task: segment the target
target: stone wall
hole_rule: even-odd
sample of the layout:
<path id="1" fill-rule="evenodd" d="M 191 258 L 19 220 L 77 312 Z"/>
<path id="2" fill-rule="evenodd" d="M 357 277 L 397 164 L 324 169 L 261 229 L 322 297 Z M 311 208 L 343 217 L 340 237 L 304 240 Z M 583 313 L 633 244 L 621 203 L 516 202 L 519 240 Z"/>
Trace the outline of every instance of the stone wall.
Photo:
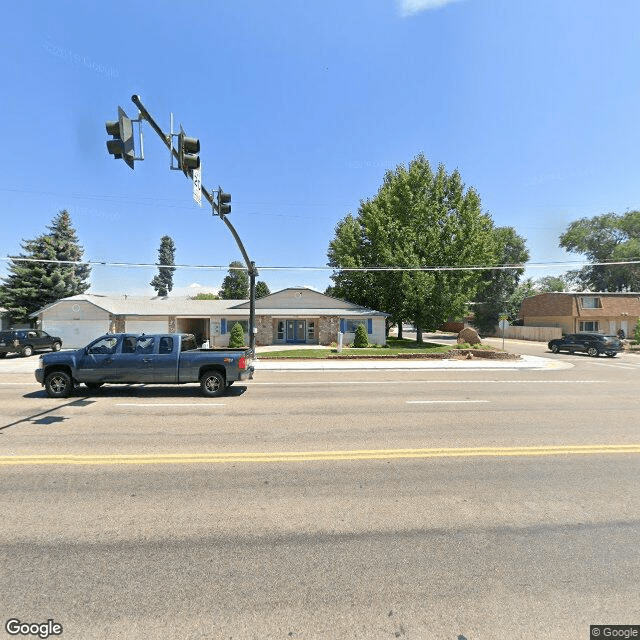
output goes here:
<path id="1" fill-rule="evenodd" d="M 256 346 L 270 345 L 274 343 L 275 331 L 275 320 L 269 316 L 260 316 L 256 315 L 255 322 L 257 330 L 256 339 Z"/>
<path id="2" fill-rule="evenodd" d="M 318 325 L 318 336 L 319 344 L 324 345 L 329 345 L 334 342 L 337 343 L 338 339 L 338 335 L 340 327 L 339 316 L 324 316 L 319 318 Z"/>

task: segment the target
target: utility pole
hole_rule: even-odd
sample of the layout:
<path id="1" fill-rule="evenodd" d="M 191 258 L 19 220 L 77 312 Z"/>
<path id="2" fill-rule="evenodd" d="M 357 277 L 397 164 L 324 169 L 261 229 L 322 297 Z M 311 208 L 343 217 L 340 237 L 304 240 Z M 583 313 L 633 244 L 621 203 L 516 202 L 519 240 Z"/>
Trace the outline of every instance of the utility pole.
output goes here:
<path id="1" fill-rule="evenodd" d="M 141 160 L 145 158 L 134 156 L 132 122 L 147 121 L 171 152 L 172 169 L 174 159 L 187 178 L 194 179 L 193 171 L 197 171 L 199 182 L 200 161 L 199 154 L 200 144 L 198 139 L 187 137 L 182 128 L 178 136 L 178 150 L 173 147 L 173 133 L 165 134 L 161 128 L 147 110 L 138 95 L 133 95 L 131 99 L 140 112 L 137 120 L 129 120 L 123 110 L 119 106 L 118 121 L 106 122 L 107 133 L 113 136 L 107 143 L 108 151 L 117 159 L 121 158 L 133 169 L 135 160 Z M 212 214 L 221 218 L 233 236 L 246 264 L 250 280 L 249 346 L 255 352 L 256 331 L 255 326 L 255 284 L 258 273 L 255 263 L 251 261 L 237 232 L 227 216 L 231 209 L 231 195 L 223 191 L 219 186 L 217 191 L 210 192 L 205 186 L 201 184 L 201 192 L 212 207 Z M 142 137 L 140 132 L 140 143 L 142 148 Z M 212 196 L 215 192 L 217 200 Z"/>

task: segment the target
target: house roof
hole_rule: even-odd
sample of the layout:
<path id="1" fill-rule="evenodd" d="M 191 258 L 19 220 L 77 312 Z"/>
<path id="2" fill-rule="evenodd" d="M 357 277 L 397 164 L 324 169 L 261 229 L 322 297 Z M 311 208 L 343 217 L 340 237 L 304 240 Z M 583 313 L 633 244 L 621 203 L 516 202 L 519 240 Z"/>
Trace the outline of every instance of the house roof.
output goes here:
<path id="1" fill-rule="evenodd" d="M 526 298 L 521 304 L 520 316 L 562 316 L 589 317 L 636 316 L 640 315 L 640 293 L 636 292 L 549 292 Z M 595 308 L 583 306 L 580 301 L 584 297 L 600 299 L 600 306 Z"/>
<path id="2" fill-rule="evenodd" d="M 249 315 L 249 300 L 195 300 L 183 297 L 152 297 L 142 296 L 82 294 L 59 300 L 31 314 L 32 318 L 58 305 L 76 302 L 87 302 L 113 315 L 132 316 L 170 316 L 187 317 L 220 316 L 244 318 Z M 256 315 L 289 316 L 289 317 L 335 315 L 359 317 L 364 316 L 385 316 L 389 314 L 373 310 L 305 288 L 289 288 L 255 300 Z"/>
<path id="3" fill-rule="evenodd" d="M 47 310 L 64 303 L 75 302 L 88 302 L 114 315 L 143 316 L 160 316 L 165 315 L 186 316 L 233 315 L 240 317 L 246 315 L 244 311 L 234 310 L 234 306 L 243 301 L 239 300 L 195 300 L 183 297 L 161 297 L 129 296 L 125 295 L 115 296 L 91 294 L 82 294 L 61 299 L 31 314 L 32 318 Z"/>

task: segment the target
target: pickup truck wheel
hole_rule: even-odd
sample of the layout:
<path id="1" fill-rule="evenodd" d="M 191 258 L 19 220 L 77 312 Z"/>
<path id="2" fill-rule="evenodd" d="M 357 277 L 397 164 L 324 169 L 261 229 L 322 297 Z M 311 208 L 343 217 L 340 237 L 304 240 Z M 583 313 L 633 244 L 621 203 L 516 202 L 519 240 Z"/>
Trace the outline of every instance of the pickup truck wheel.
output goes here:
<path id="1" fill-rule="evenodd" d="M 556 345 L 552 345 L 551 350 L 554 354 L 558 354 L 560 350 L 558 346 Z"/>
<path id="2" fill-rule="evenodd" d="M 599 354 L 599 352 L 597 348 L 592 346 L 593 347 L 589 347 L 587 351 L 587 354 L 592 357 L 597 357 Z"/>
<path id="3" fill-rule="evenodd" d="M 59 342 L 54 342 L 52 346 L 52 350 L 55 352 L 60 351 L 61 349 L 61 343 Z"/>
<path id="4" fill-rule="evenodd" d="M 34 354 L 33 353 L 33 348 L 29 345 L 27 345 L 23 347 L 22 352 L 21 352 L 24 357 L 29 357 Z"/>
<path id="5" fill-rule="evenodd" d="M 64 398 L 69 397 L 73 388 L 73 384 L 70 376 L 63 371 L 53 371 L 46 376 L 45 381 L 45 388 L 48 395 L 53 398 Z"/>
<path id="6" fill-rule="evenodd" d="M 210 397 L 216 397 L 222 395 L 226 388 L 225 380 L 222 374 L 216 371 L 208 371 L 203 373 L 200 379 L 200 384 L 203 395 Z"/>

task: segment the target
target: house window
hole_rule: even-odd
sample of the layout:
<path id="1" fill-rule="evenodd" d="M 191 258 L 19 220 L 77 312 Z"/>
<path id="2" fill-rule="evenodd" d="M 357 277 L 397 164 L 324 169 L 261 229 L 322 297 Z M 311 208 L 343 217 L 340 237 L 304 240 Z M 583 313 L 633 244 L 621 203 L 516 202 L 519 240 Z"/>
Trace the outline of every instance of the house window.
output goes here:
<path id="1" fill-rule="evenodd" d="M 307 321 L 307 339 L 310 340 L 314 340 L 315 338 L 315 322 L 313 321 Z"/>
<path id="2" fill-rule="evenodd" d="M 587 309 L 595 309 L 603 307 L 602 306 L 600 297 L 593 297 L 590 296 L 586 297 L 582 297 L 581 300 L 582 308 Z"/>
<path id="3" fill-rule="evenodd" d="M 277 340 L 284 340 L 285 338 L 285 322 L 283 321 L 278 321 L 277 330 Z"/>
<path id="4" fill-rule="evenodd" d="M 373 333 L 372 326 L 372 318 L 366 319 L 342 319 L 340 322 L 340 331 L 344 333 L 354 333 L 359 325 L 364 325 L 369 335 Z"/>
<path id="5" fill-rule="evenodd" d="M 599 323 L 596 321 L 580 321 L 580 332 L 599 332 Z"/>
<path id="6" fill-rule="evenodd" d="M 248 324 L 249 324 L 248 320 L 222 319 L 222 325 L 225 329 L 224 333 L 231 333 L 233 326 L 237 323 L 241 324 L 243 329 L 244 333 L 248 333 L 249 329 Z"/>

